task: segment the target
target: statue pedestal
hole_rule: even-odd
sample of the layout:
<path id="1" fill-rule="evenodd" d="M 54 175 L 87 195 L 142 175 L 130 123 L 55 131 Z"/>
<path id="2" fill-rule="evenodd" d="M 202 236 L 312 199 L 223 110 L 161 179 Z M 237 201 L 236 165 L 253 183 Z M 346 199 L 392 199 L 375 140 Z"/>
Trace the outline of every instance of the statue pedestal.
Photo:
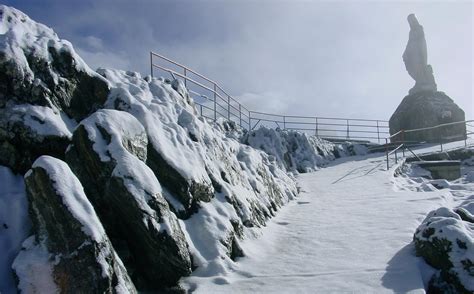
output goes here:
<path id="1" fill-rule="evenodd" d="M 443 92 L 424 91 L 411 94 L 405 97 L 389 120 L 390 134 L 394 134 L 401 130 L 407 130 L 430 127 L 453 122 L 465 121 L 465 116 L 464 111 L 449 97 Z M 402 139 L 402 136 L 392 138 L 392 142 L 401 141 L 428 142 L 441 142 L 460 140 L 464 139 L 466 135 L 466 128 L 465 124 L 458 124 L 454 125 L 428 130 L 405 133 Z"/>

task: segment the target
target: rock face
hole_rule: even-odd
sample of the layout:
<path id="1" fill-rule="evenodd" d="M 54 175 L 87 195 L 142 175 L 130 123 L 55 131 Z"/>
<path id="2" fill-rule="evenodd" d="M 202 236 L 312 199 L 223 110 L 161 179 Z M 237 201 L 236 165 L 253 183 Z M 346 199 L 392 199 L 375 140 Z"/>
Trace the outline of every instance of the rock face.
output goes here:
<path id="1" fill-rule="evenodd" d="M 403 54 L 403 59 L 406 68 L 409 74 L 416 82 L 414 87 L 409 90 L 409 95 L 405 97 L 394 113 L 391 117 L 389 123 L 391 136 L 401 130 L 408 130 L 431 127 L 442 124 L 456 122 L 461 122 L 465 120 L 465 116 L 464 111 L 455 104 L 452 99 L 442 92 L 437 91 L 437 86 L 433 74 L 432 67 L 427 62 L 427 48 L 423 28 L 419 23 L 414 14 L 409 14 L 408 19 L 410 27 L 409 41 Z M 430 130 L 411 132 L 392 138 L 392 141 L 398 141 L 405 140 L 418 142 L 425 141 L 435 142 L 459 140 L 464 138 L 466 134 L 465 124 L 459 124 L 442 127 Z"/>
<path id="2" fill-rule="evenodd" d="M 42 156 L 35 161 L 32 168 L 27 174 L 25 178 L 33 225 L 36 234 L 34 239 L 28 239 L 24 245 L 25 249 L 16 259 L 13 266 L 20 281 L 20 288 L 25 294 L 34 290 L 43 291 L 47 289 L 38 289 L 37 281 L 35 275 L 44 275 L 48 273 L 35 273 L 31 270 L 36 266 L 35 255 L 50 257 L 43 259 L 43 267 L 51 275 L 50 287 L 54 287 L 61 293 L 136 293 L 135 288 L 124 267 L 111 244 L 92 206 L 85 195 L 81 185 L 66 163 L 49 156 Z"/>
<path id="3" fill-rule="evenodd" d="M 391 117 L 389 122 L 390 130 L 390 134 L 394 134 L 401 130 L 409 130 L 430 127 L 455 122 L 462 122 L 466 119 L 464 112 L 459 106 L 454 103 L 452 99 L 442 92 L 420 92 L 406 96 Z M 451 141 L 464 139 L 466 135 L 466 125 L 461 123 L 422 131 L 408 132 L 396 137 L 391 140 L 396 141 L 405 140 L 419 142 L 426 141 L 430 142 Z"/>
<path id="4" fill-rule="evenodd" d="M 90 69 L 75 52 L 70 43 L 61 39 L 49 28 L 32 20 L 26 14 L 1 4 L 0 12 L 0 164 L 11 167 L 15 172 L 25 173 L 37 157 L 43 154 L 47 154 L 62 158 L 69 141 L 71 133 L 68 129 L 74 125 L 74 120 L 79 120 L 101 107 L 106 100 L 109 92 L 107 82 L 99 75 Z M 62 117 L 71 122 L 65 126 Z"/>
<path id="5" fill-rule="evenodd" d="M 183 233 L 174 214 L 170 212 L 168 204 L 163 197 L 161 186 L 153 173 L 146 165 L 148 139 L 144 128 L 136 118 L 126 112 L 113 110 L 99 110 L 80 123 L 73 135 L 73 142 L 66 155 L 67 161 L 83 183 L 87 194 L 96 208 L 108 234 L 113 240 L 119 251 L 127 251 L 127 256 L 122 258 L 129 269 L 134 268 L 132 277 L 141 287 L 154 289 L 158 287 L 175 285 L 179 278 L 191 274 L 191 262 L 189 250 Z M 126 247 L 120 246 L 127 243 Z"/>
<path id="6" fill-rule="evenodd" d="M 474 290 L 474 243 L 472 237 L 472 223 L 463 219 L 460 215 L 448 208 L 443 207 L 429 213 L 425 219 L 415 232 L 414 241 L 417 255 L 423 257 L 426 262 L 440 271 L 430 279 L 428 291 L 434 293 L 472 293 Z"/>

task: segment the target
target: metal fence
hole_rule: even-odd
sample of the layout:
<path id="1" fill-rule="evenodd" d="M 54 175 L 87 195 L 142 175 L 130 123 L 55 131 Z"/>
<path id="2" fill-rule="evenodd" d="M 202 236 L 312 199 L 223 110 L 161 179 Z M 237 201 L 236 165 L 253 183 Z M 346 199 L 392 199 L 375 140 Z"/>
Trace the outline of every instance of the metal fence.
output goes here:
<path id="1" fill-rule="evenodd" d="M 154 71 L 158 70 L 169 75 L 174 79 L 181 78 L 193 98 L 200 115 L 212 121 L 222 118 L 234 122 L 241 127 L 248 130 L 252 130 L 259 126 L 264 126 L 283 129 L 300 131 L 334 141 L 342 140 L 381 142 L 389 133 L 388 121 L 382 120 L 305 116 L 273 114 L 249 110 L 225 91 L 219 84 L 199 73 L 160 54 L 150 52 L 150 65 L 151 75 L 154 76 Z"/>
<path id="2" fill-rule="evenodd" d="M 422 146 L 431 145 L 435 146 L 439 145 L 441 153 L 443 150 L 443 144 L 445 144 L 453 141 L 464 140 L 465 147 L 467 147 L 467 139 L 474 136 L 474 120 L 468 120 L 466 121 L 452 122 L 429 127 L 406 130 L 401 130 L 385 138 L 385 146 L 384 144 L 387 169 L 388 171 L 390 167 L 389 161 L 392 154 L 394 155 L 395 163 L 399 162 L 397 152 L 402 153 L 403 158 L 405 155 L 405 151 L 407 150 L 416 157 L 419 157 L 413 152 L 412 148 Z M 443 130 L 451 130 L 452 127 L 456 127 L 459 126 L 464 127 L 464 134 L 447 135 L 445 136 L 441 135 L 429 140 L 412 140 L 417 134 L 435 131 L 442 133 Z M 410 139 L 406 139 L 408 134 L 412 135 Z"/>

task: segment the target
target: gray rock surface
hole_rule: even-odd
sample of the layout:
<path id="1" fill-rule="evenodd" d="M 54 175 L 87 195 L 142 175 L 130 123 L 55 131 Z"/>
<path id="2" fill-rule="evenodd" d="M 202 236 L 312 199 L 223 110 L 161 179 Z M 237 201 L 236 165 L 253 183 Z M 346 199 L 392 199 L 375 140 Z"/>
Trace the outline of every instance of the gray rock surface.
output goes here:
<path id="1" fill-rule="evenodd" d="M 16 172 L 24 173 L 38 156 L 46 154 L 62 158 L 71 136 L 59 130 L 45 134 L 41 132 L 41 124 L 47 125 L 51 123 L 49 116 L 58 115 L 57 121 L 68 120 L 80 120 L 101 107 L 108 97 L 109 90 L 107 81 L 88 67 L 76 53 L 69 42 L 59 39 L 52 29 L 35 22 L 22 12 L 0 4 L 0 164 L 10 167 Z M 33 126 L 32 120 L 37 122 L 37 127 Z"/>
<path id="2" fill-rule="evenodd" d="M 84 185 L 85 191 L 91 200 L 120 255 L 124 253 L 124 262 L 139 290 L 155 290 L 164 286 L 174 286 L 180 277 L 191 274 L 191 259 L 187 243 L 176 217 L 170 210 L 168 204 L 163 197 L 160 184 L 151 170 L 146 165 L 148 139 L 143 126 L 131 115 L 123 111 L 109 110 L 100 110 L 81 122 L 73 136 L 73 142 L 66 154 L 66 160 Z"/>
<path id="3" fill-rule="evenodd" d="M 426 262 L 439 271 L 431 280 L 429 284 L 429 289 L 434 293 L 472 293 L 474 290 L 474 257 L 472 253 L 474 252 L 474 245 L 470 231 L 471 224 L 463 220 L 460 215 L 445 207 L 442 207 L 429 213 L 428 215 L 416 231 L 414 235 L 414 242 L 417 255 L 423 257 Z"/>
<path id="4" fill-rule="evenodd" d="M 427 91 L 409 95 L 405 97 L 389 120 L 390 134 L 394 134 L 401 130 L 410 130 L 435 126 L 455 122 L 461 122 L 465 120 L 465 116 L 464 112 L 459 106 L 454 103 L 452 99 L 442 92 L 434 92 Z M 461 123 L 433 129 L 406 133 L 403 136 L 403 140 L 419 142 L 426 141 L 430 142 L 451 141 L 464 139 L 466 134 L 466 128 L 465 124 Z M 402 140 L 402 135 L 393 138 L 392 141 L 397 141 Z"/>
<path id="5" fill-rule="evenodd" d="M 136 293 L 135 288 L 122 263 L 111 244 L 92 206 L 87 199 L 78 180 L 66 164 L 60 160 L 47 156 L 41 156 L 34 164 L 32 169 L 27 174 L 25 178 L 27 193 L 30 205 L 30 212 L 34 230 L 36 243 L 43 243 L 50 255 L 52 276 L 59 293 Z M 32 274 L 28 270 L 28 265 L 36 262 L 27 258 L 29 254 L 25 252 L 20 254 L 15 263 L 16 274 L 20 279 L 20 285 L 28 285 L 34 278 L 21 279 Z M 26 287 L 23 292 L 29 293 Z"/>

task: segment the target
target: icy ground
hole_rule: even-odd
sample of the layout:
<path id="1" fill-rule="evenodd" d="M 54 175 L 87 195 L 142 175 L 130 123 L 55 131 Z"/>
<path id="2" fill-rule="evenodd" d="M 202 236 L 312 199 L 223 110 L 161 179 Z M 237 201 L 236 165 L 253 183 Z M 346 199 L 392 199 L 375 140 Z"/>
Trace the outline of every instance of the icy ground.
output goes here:
<path id="1" fill-rule="evenodd" d="M 281 210 L 256 239 L 246 241 L 241 245 L 248 256 L 240 259 L 234 271 L 221 273 L 221 276 L 207 277 L 191 276 L 185 280 L 186 285 L 200 293 L 276 293 L 382 293 L 386 292 L 409 293 L 423 293 L 432 271 L 421 258 L 416 257 L 411 242 L 416 229 L 428 212 L 451 202 L 445 190 L 436 190 L 422 193 L 405 186 L 410 183 L 401 177 L 397 178 L 392 175 L 396 166 L 386 172 L 384 157 L 379 154 L 370 156 L 346 158 L 338 160 L 317 172 L 300 175 L 297 180 L 302 189 L 301 196 Z M 436 150 L 432 147 L 418 152 Z"/>

